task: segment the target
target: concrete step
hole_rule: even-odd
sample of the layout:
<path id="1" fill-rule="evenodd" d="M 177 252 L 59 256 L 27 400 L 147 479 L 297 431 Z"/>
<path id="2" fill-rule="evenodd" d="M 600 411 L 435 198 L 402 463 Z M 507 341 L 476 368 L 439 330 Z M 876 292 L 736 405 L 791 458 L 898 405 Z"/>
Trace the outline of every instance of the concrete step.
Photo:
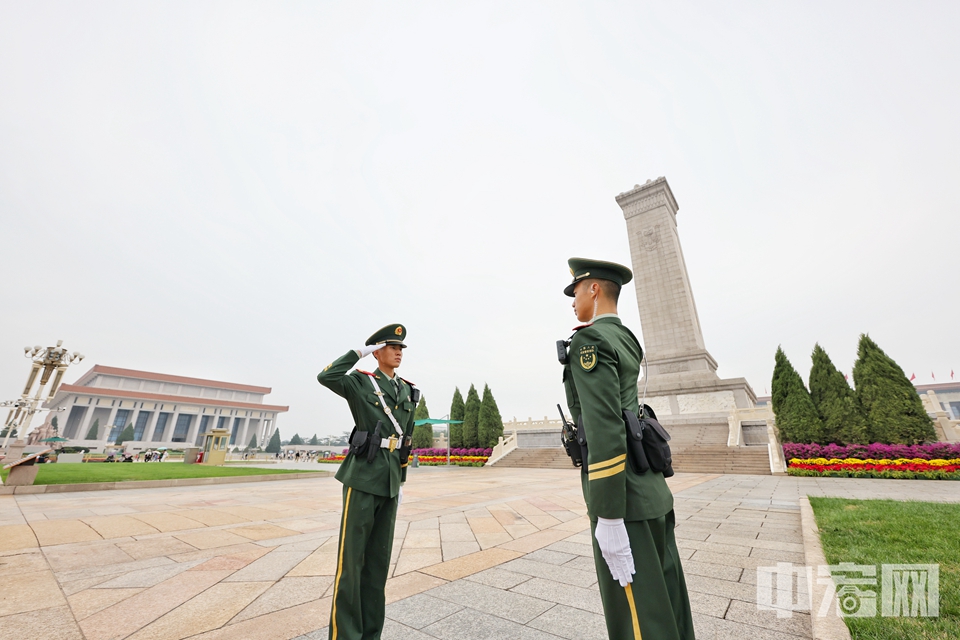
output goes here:
<path id="1" fill-rule="evenodd" d="M 698 446 L 685 446 L 672 449 L 674 471 L 681 472 L 762 475 L 770 475 L 768 452 L 766 447 L 728 447 L 724 445 L 706 444 Z"/>
<path id="2" fill-rule="evenodd" d="M 562 448 L 522 449 L 517 448 L 493 465 L 502 467 L 515 468 L 566 468 L 575 469 Z"/>
<path id="3" fill-rule="evenodd" d="M 768 456 L 766 447 L 746 448 L 748 447 L 733 448 L 722 445 L 702 445 L 673 450 L 673 468 L 677 472 L 762 475 L 770 475 Z M 562 448 L 527 449 L 517 448 L 494 465 L 512 468 L 542 468 L 575 469 Z"/>

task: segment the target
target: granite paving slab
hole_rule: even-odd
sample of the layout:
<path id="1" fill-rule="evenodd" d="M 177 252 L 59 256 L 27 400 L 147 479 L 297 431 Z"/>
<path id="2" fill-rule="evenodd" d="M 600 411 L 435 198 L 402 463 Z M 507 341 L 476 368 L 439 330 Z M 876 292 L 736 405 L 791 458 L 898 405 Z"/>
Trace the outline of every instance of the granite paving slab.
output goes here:
<path id="1" fill-rule="evenodd" d="M 0 601 L 0 633 L 27 638 L 41 619 L 57 638 L 196 638 L 205 640 L 326 638 L 335 567 L 342 487 L 331 477 L 258 483 L 71 493 L 0 496 L 0 570 L 7 592 L 25 595 Z M 410 640 L 437 638 L 526 638 L 532 640 L 605 637 L 591 539 L 576 470 L 443 468 L 412 469 L 395 531 L 395 559 L 387 586 L 388 618 L 383 637 Z M 698 638 L 781 639 L 810 637 L 809 615 L 800 611 L 785 619 L 756 607 L 757 568 L 783 562 L 803 563 L 798 506 L 800 495 L 906 499 L 916 498 L 916 483 L 896 481 L 679 474 L 668 481 L 675 492 L 678 546 L 684 564 Z M 960 497 L 950 482 L 926 482 L 923 499 L 958 502 Z M 795 591 L 805 593 L 808 585 L 798 581 Z"/>

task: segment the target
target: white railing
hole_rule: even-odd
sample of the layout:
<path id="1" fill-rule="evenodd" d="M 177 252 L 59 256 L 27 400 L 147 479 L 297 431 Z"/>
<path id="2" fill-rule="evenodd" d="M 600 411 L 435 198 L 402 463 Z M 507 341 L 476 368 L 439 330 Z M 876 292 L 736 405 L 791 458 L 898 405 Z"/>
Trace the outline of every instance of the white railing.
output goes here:
<path id="1" fill-rule="evenodd" d="M 485 465 L 490 466 L 494 464 L 518 447 L 518 439 L 516 429 L 506 439 L 502 436 L 499 437 L 497 445 L 495 445 L 492 452 Z"/>
<path id="2" fill-rule="evenodd" d="M 743 408 L 733 408 L 728 416 L 728 427 L 729 429 L 727 446 L 734 447 L 743 445 L 742 428 L 743 421 L 756 422 L 766 421 L 769 424 L 773 419 L 773 415 L 769 406 L 759 406 L 761 407 Z"/>
<path id="3" fill-rule="evenodd" d="M 767 421 L 768 447 L 768 451 L 771 473 L 774 474 L 786 474 L 787 466 L 783 453 L 782 447 L 777 437 L 774 422 L 772 419 Z"/>
<path id="4" fill-rule="evenodd" d="M 525 421 L 519 421 L 514 417 L 512 421 L 504 422 L 504 432 L 514 430 L 530 430 L 555 428 L 559 430 L 562 426 L 561 420 L 555 419 L 551 420 L 546 416 L 541 420 L 537 420 L 529 418 Z"/>

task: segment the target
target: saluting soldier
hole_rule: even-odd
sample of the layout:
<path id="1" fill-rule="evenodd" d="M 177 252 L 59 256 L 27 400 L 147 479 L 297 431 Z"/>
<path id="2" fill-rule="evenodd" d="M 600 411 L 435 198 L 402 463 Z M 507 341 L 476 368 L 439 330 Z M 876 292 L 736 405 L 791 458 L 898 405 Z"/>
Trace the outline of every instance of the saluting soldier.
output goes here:
<path id="1" fill-rule="evenodd" d="M 343 484 L 343 503 L 329 633 L 330 640 L 375 640 L 381 637 L 385 614 L 385 589 L 392 549 L 397 509 L 402 499 L 402 485 L 405 481 L 416 405 L 420 393 L 412 383 L 397 376 L 395 372 L 402 360 L 406 330 L 400 323 L 385 326 L 368 338 L 363 348 L 349 351 L 324 369 L 317 377 L 320 383 L 347 400 L 355 423 L 350 439 L 350 450 L 335 477 Z M 360 359 L 373 353 L 378 365 L 374 372 L 350 370 Z"/>
<path id="2" fill-rule="evenodd" d="M 582 488 L 590 519 L 596 568 L 609 638 L 613 640 L 695 640 L 688 595 L 674 535 L 673 497 L 661 472 L 637 473 L 628 462 L 627 435 L 624 419 L 624 409 L 640 415 L 637 384 L 643 354 L 638 340 L 616 315 L 621 286 L 631 281 L 632 271 L 620 264 L 572 257 L 568 262 L 574 280 L 563 292 L 574 299 L 572 305 L 580 322 L 571 341 L 563 378 L 570 413 L 586 441 L 586 453 L 582 465 Z"/>

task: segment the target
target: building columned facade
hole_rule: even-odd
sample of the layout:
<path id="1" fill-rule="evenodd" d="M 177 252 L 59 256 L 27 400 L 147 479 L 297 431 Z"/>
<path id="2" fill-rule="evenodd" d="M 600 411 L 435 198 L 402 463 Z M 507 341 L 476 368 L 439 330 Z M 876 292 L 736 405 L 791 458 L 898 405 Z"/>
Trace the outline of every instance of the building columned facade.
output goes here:
<path id="1" fill-rule="evenodd" d="M 73 384 L 63 384 L 53 399 L 44 406 L 50 409 L 63 409 L 59 422 L 61 436 L 69 440 L 68 445 L 97 448 L 114 443 L 124 428 L 132 424 L 134 433 L 133 448 L 181 448 L 201 445 L 203 433 L 215 428 L 227 429 L 230 433 L 229 447 L 245 448 L 255 435 L 258 446 L 265 447 L 277 427 L 277 417 L 290 407 L 264 404 L 264 397 L 271 392 L 271 388 L 96 365 Z M 98 427 L 94 438 L 91 430 L 95 423 Z"/>

